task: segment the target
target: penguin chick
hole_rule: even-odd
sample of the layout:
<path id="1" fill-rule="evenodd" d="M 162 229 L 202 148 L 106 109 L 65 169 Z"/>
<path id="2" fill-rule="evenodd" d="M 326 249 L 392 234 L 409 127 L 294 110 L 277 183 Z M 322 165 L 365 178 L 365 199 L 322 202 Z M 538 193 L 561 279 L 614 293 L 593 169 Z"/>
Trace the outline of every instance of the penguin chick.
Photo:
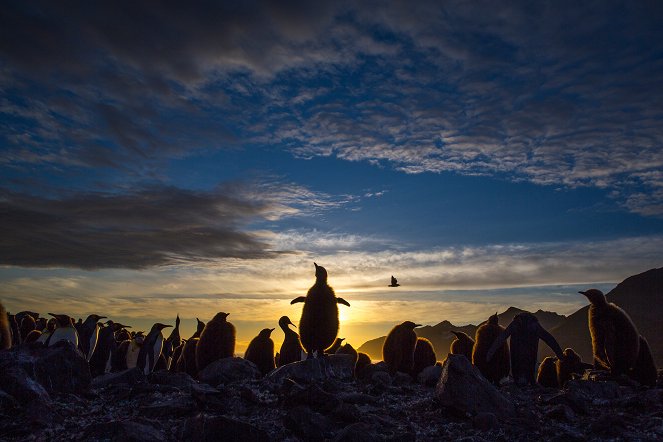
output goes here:
<path id="1" fill-rule="evenodd" d="M 263 377 L 264 376 L 275 368 L 274 355 L 274 343 L 270 336 L 274 328 L 266 328 L 261 330 L 259 334 L 250 342 L 245 353 L 244 358 L 256 364 Z"/>
<path id="2" fill-rule="evenodd" d="M 151 373 L 154 371 L 162 351 L 164 339 L 162 332 L 162 329 L 173 326 L 160 323 L 155 323 L 146 337 L 142 345 L 138 356 L 137 367 L 143 371 L 146 375 Z"/>
<path id="3" fill-rule="evenodd" d="M 367 354 L 362 352 L 358 352 L 357 356 L 357 361 L 355 367 L 355 373 L 359 375 L 364 368 L 372 364 L 371 357 Z"/>
<path id="4" fill-rule="evenodd" d="M 308 291 L 307 295 L 296 298 L 290 304 L 304 302 L 299 326 L 301 343 L 308 355 L 308 359 L 313 357 L 315 351 L 320 358 L 324 355 L 324 350 L 332 345 L 338 333 L 339 324 L 338 313 L 338 303 L 350 306 L 350 304 L 342 298 L 337 298 L 333 289 L 327 282 L 328 275 L 325 268 L 314 263 L 315 269 L 316 282 Z"/>
<path id="5" fill-rule="evenodd" d="M 335 353 L 336 354 L 345 354 L 349 355 L 353 357 L 353 364 L 352 364 L 356 369 L 356 365 L 358 358 L 358 354 L 356 350 L 351 344 L 347 343 L 341 346 Z M 353 371 L 353 373 L 355 372 L 357 371 Z"/>
<path id="6" fill-rule="evenodd" d="M 573 379 L 573 374 L 582 375 L 585 369 L 591 369 L 593 365 L 589 364 L 583 363 L 580 356 L 571 348 L 566 348 L 563 352 L 563 357 L 556 361 L 556 365 L 557 383 L 560 388 L 563 388 L 569 380 Z"/>
<path id="7" fill-rule="evenodd" d="M 279 352 L 278 363 L 279 367 L 292 362 L 300 361 L 303 348 L 300 342 L 299 335 L 294 331 L 289 328 L 289 324 L 295 326 L 287 316 L 282 316 L 279 320 L 279 326 L 283 331 L 285 336 Z"/>
<path id="8" fill-rule="evenodd" d="M 539 365 L 538 370 L 536 381 L 539 385 L 549 388 L 559 388 L 557 368 L 556 364 L 560 361 L 557 357 L 552 357 L 548 356 L 550 357 L 545 357 L 541 364 Z"/>
<path id="9" fill-rule="evenodd" d="M 0 303 L 0 350 L 10 349 L 12 345 L 12 333 L 11 331 L 9 317 L 6 310 L 2 303 Z"/>
<path id="10" fill-rule="evenodd" d="M 417 337 L 413 358 L 413 365 L 411 373 L 415 378 L 423 369 L 429 366 L 434 366 L 437 360 L 435 351 L 432 343 L 427 338 Z"/>
<path id="11" fill-rule="evenodd" d="M 641 384 L 652 387 L 656 385 L 657 375 L 658 375 L 657 370 L 651 351 L 650 347 L 646 339 L 641 334 L 640 337 L 639 353 L 635 364 L 629 373 L 629 376 Z"/>
<path id="12" fill-rule="evenodd" d="M 504 328 L 498 324 L 499 319 L 497 313 L 490 316 L 487 322 L 478 327 L 475 336 L 475 343 L 472 354 L 472 362 L 479 370 L 485 378 L 494 384 L 499 384 L 500 380 L 508 375 L 510 370 L 510 356 L 508 344 L 506 342 L 500 346 L 489 363 L 486 357 L 491 346 L 504 330 Z"/>
<path id="13" fill-rule="evenodd" d="M 24 341 L 25 344 L 36 342 L 40 337 L 42 333 L 38 330 L 32 330 L 26 337 Z"/>
<path id="14" fill-rule="evenodd" d="M 329 348 L 325 350 L 325 354 L 335 354 L 342 344 L 345 339 L 346 338 L 336 338 L 333 343 Z"/>
<path id="15" fill-rule="evenodd" d="M 472 359 L 472 355 L 473 349 L 475 342 L 472 338 L 465 333 L 460 331 L 451 331 L 456 337 L 450 345 L 450 354 L 461 354 L 465 356 L 470 362 Z"/>
<path id="16" fill-rule="evenodd" d="M 383 346 L 383 360 L 387 365 L 390 373 L 394 374 L 397 370 L 406 373 L 410 373 L 412 369 L 414 360 L 414 352 L 417 341 L 417 336 L 413 329 L 422 325 L 410 321 L 406 321 L 392 328 L 385 340 Z"/>
<path id="17" fill-rule="evenodd" d="M 22 318 L 20 322 L 20 330 L 21 342 L 25 342 L 27 335 L 32 331 L 36 329 L 36 322 L 34 318 L 30 315 L 25 314 Z"/>
<path id="18" fill-rule="evenodd" d="M 635 364 L 638 356 L 640 343 L 638 330 L 632 320 L 624 310 L 612 303 L 608 303 L 605 296 L 600 290 L 594 289 L 579 292 L 588 298 L 590 305 L 588 313 L 588 323 L 592 340 L 592 345 L 595 368 L 609 369 L 613 375 L 628 374 Z"/>
<path id="19" fill-rule="evenodd" d="M 196 346 L 195 355 L 197 373 L 201 371 L 209 364 L 219 359 L 234 356 L 236 334 L 234 325 L 226 321 L 229 313 L 219 312 L 205 326 L 200 336 L 200 339 Z"/>
<path id="20" fill-rule="evenodd" d="M 486 357 L 488 362 L 499 348 L 506 343 L 506 339 L 510 337 L 511 369 L 513 377 L 515 382 L 521 384 L 527 383 L 533 385 L 536 381 L 535 376 L 538 351 L 538 343 L 539 339 L 543 340 L 554 352 L 559 359 L 563 357 L 562 351 L 559 345 L 552 335 L 545 330 L 540 324 L 536 316 L 528 312 L 517 313 L 507 328 L 502 332 L 491 346 Z"/>

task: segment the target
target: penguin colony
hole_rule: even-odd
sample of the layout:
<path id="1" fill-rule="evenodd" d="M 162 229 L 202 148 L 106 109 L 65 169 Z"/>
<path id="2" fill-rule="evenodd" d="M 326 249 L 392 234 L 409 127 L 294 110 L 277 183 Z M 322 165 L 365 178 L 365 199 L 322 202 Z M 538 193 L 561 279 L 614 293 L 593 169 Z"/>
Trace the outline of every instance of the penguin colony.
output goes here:
<path id="1" fill-rule="evenodd" d="M 499 325 L 497 313 L 477 329 L 475 339 L 460 331 L 451 331 L 457 338 L 450 344 L 450 354 L 464 354 L 490 382 L 497 384 L 511 373 L 516 383 L 536 383 L 548 388 L 563 388 L 567 382 L 592 368 L 609 371 L 613 376 L 628 376 L 643 385 L 652 386 L 656 385 L 657 371 L 649 345 L 625 311 L 607 300 L 604 294 L 595 288 L 580 292 L 589 299 L 588 322 L 592 341 L 593 364 L 584 363 L 572 348 L 562 350 L 552 335 L 543 328 L 534 315 L 525 312 L 517 314 L 506 328 Z M 25 311 L 12 315 L 0 304 L 0 350 L 6 350 L 17 344 L 53 346 L 64 340 L 74 345 L 89 362 L 91 372 L 94 376 L 135 367 L 147 374 L 160 369 L 187 373 L 194 377 L 207 366 L 218 359 L 235 356 L 235 327 L 227 320 L 229 313 L 219 312 L 206 324 L 198 319 L 196 332 L 187 340 L 180 337 L 180 317 L 176 316 L 175 327 L 166 340 L 162 331 L 172 325 L 155 323 L 149 333 L 129 331 L 130 326 L 111 321 L 99 322 L 106 317 L 91 313 L 86 319 L 77 321 L 65 314 L 50 313 L 51 319 L 40 317 L 38 313 Z M 347 354 L 353 357 L 356 376 L 373 363 L 367 354 L 358 352 L 342 338 L 337 337 L 339 325 L 337 304 L 350 305 L 344 299 L 336 297 L 333 289 L 327 284 L 327 269 L 314 263 L 316 281 L 305 296 L 294 299 L 291 304 L 304 302 L 298 335 L 290 326 L 296 327 L 287 316 L 282 316 L 277 323 L 285 335 L 276 361 L 274 355 L 275 346 L 271 336 L 275 328 L 264 328 L 249 344 L 244 357 L 253 362 L 264 376 L 279 367 L 313 357 L 327 358 L 326 354 Z M 436 365 L 436 355 L 432 343 L 414 332 L 419 325 L 409 320 L 392 327 L 383 344 L 383 359 L 390 373 L 400 371 L 415 376 L 428 366 Z M 536 362 L 539 338 L 555 352 L 556 357 L 546 357 L 537 368 Z M 393 277 L 391 286 L 398 286 Z"/>

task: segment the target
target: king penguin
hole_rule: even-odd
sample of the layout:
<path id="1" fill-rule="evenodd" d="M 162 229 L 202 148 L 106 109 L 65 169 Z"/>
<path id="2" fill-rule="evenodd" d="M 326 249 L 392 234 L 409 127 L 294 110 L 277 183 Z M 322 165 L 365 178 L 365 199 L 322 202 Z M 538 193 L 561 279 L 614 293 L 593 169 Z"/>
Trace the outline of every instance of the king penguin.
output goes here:
<path id="1" fill-rule="evenodd" d="M 56 321 L 56 327 L 48 339 L 46 343 L 47 346 L 52 346 L 56 343 L 63 340 L 70 341 L 77 349 L 79 340 L 77 333 L 72 320 L 68 315 L 48 313 L 50 315 L 54 317 Z"/>
<path id="2" fill-rule="evenodd" d="M 392 328 L 385 340 L 383 346 L 383 360 L 387 365 L 390 373 L 394 374 L 397 370 L 406 373 L 410 373 L 413 367 L 414 357 L 414 353 L 417 342 L 417 335 L 413 329 L 422 325 L 410 321 L 406 321 Z"/>
<path id="3" fill-rule="evenodd" d="M 112 320 L 108 320 L 104 323 L 107 324 L 99 330 L 96 344 L 93 353 L 89 360 L 90 371 L 93 376 L 98 376 L 110 372 L 113 367 L 113 361 L 115 353 L 117 350 L 117 343 L 114 336 L 115 329 L 115 324 Z"/>
<path id="4" fill-rule="evenodd" d="M 235 326 L 226 320 L 230 313 L 219 312 L 205 326 L 196 345 L 195 353 L 196 367 L 198 372 L 202 370 L 211 363 L 219 359 L 235 356 L 234 355 L 236 337 Z M 187 350 L 185 346 L 183 353 Z"/>
<path id="5" fill-rule="evenodd" d="M 338 310 L 337 303 L 349 306 L 351 305 L 342 298 L 337 298 L 333 289 L 327 282 L 328 275 L 325 268 L 314 263 L 315 269 L 316 282 L 309 290 L 306 296 L 301 296 L 295 299 L 290 304 L 304 302 L 299 326 L 301 343 L 308 355 L 307 359 L 312 358 L 315 351 L 318 357 L 323 357 L 324 351 L 332 345 L 338 333 L 339 325 Z"/>
<path id="6" fill-rule="evenodd" d="M 410 374 L 415 377 L 426 367 L 435 365 L 437 361 L 437 357 L 432 343 L 427 339 L 419 336 L 417 339 L 413 356 L 413 365 Z"/>
<path id="7" fill-rule="evenodd" d="M 274 355 L 274 343 L 271 338 L 271 334 L 274 328 L 266 328 L 261 330 L 259 334 L 250 342 L 245 353 L 244 358 L 256 364 L 262 375 L 264 376 L 275 368 Z"/>
<path id="8" fill-rule="evenodd" d="M 465 333 L 460 331 L 450 331 L 457 337 L 450 345 L 450 354 L 461 354 L 465 356 L 471 362 L 472 358 L 472 354 L 475 342 L 472 338 Z"/>
<path id="9" fill-rule="evenodd" d="M 12 339 L 11 332 L 8 315 L 2 303 L 0 303 L 0 350 L 10 349 L 12 345 Z"/>
<path id="10" fill-rule="evenodd" d="M 171 333 L 164 343 L 163 356 L 165 357 L 167 369 L 173 364 L 173 356 L 175 348 L 179 347 L 181 343 L 180 330 L 179 332 L 180 321 L 179 314 L 176 317 L 176 324 Z"/>
<path id="11" fill-rule="evenodd" d="M 479 326 L 475 335 L 475 343 L 472 354 L 472 362 L 479 370 L 485 378 L 494 384 L 499 384 L 500 380 L 509 375 L 510 367 L 510 357 L 508 344 L 505 342 L 494 355 L 490 362 L 487 361 L 486 356 L 491 346 L 504 329 L 499 323 L 499 319 L 496 313 L 490 316 L 487 322 Z"/>
<path id="12" fill-rule="evenodd" d="M 161 354 L 164 342 L 164 338 L 162 333 L 162 329 L 173 326 L 160 323 L 155 323 L 146 337 L 141 348 L 138 356 L 137 367 L 143 371 L 146 375 L 151 373 L 155 368 Z"/>
<path id="13" fill-rule="evenodd" d="M 279 320 L 279 326 L 283 331 L 285 336 L 279 352 L 278 367 L 282 366 L 289 363 L 300 361 L 303 349 L 300 342 L 298 334 L 289 328 L 289 325 L 294 325 L 291 321 L 288 316 L 282 316 Z"/>
<path id="14" fill-rule="evenodd" d="M 79 334 L 79 347 L 89 362 L 96 346 L 99 332 L 99 320 L 107 317 L 94 314 L 90 314 L 77 330 Z"/>

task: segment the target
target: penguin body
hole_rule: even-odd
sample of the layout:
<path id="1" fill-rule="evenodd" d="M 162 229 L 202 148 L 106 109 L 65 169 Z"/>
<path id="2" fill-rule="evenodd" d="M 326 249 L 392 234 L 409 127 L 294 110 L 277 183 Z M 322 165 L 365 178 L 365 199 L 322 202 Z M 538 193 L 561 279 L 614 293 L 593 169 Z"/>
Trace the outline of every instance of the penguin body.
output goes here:
<path id="1" fill-rule="evenodd" d="M 176 324 L 171 333 L 164 343 L 163 354 L 166 361 L 166 367 L 168 370 L 173 362 L 173 355 L 175 348 L 179 347 L 181 343 L 180 330 L 179 332 L 180 320 L 179 315 L 176 315 Z"/>
<path id="2" fill-rule="evenodd" d="M 294 325 L 287 316 L 284 316 L 279 319 L 279 325 L 284 333 L 284 340 L 280 348 L 277 366 L 278 364 L 279 367 L 292 362 L 300 361 L 303 348 L 300 342 L 299 335 L 294 331 L 289 328 L 289 325 Z"/>
<path id="3" fill-rule="evenodd" d="M 25 314 L 21 316 L 20 327 L 20 331 L 21 343 L 25 342 L 27 335 L 32 331 L 36 329 L 36 321 L 31 315 Z"/>
<path id="4" fill-rule="evenodd" d="M 486 357 L 489 350 L 495 341 L 505 329 L 497 323 L 499 320 L 496 312 L 494 315 L 490 316 L 487 322 L 478 327 L 475 336 L 475 343 L 472 354 L 472 362 L 479 370 L 485 378 L 494 384 L 499 384 L 500 380 L 508 375 L 510 370 L 510 354 L 508 345 L 505 341 L 495 353 L 489 363 Z"/>
<path id="5" fill-rule="evenodd" d="M 184 372 L 188 374 L 193 378 L 197 378 L 199 370 L 197 368 L 196 356 L 197 354 L 197 346 L 201 338 L 195 337 L 196 338 L 191 338 L 186 341 L 182 349 L 181 354 L 177 361 L 176 368 L 176 372 Z"/>
<path id="6" fill-rule="evenodd" d="M 559 388 L 557 368 L 556 364 L 560 360 L 556 357 L 552 357 L 548 356 L 550 357 L 545 357 L 541 364 L 539 365 L 538 370 L 536 382 L 540 385 L 544 387 L 551 388 Z"/>
<path id="7" fill-rule="evenodd" d="M 327 272 L 325 268 L 314 263 L 315 269 L 316 282 L 308 291 L 307 296 L 294 299 L 291 303 L 304 302 L 299 327 L 301 344 L 307 353 L 307 358 L 312 358 L 315 352 L 319 358 L 324 355 L 324 351 L 332 345 L 338 333 L 339 324 L 337 303 L 349 306 L 349 303 L 342 298 L 337 298 L 333 289 L 327 282 Z"/>
<path id="8" fill-rule="evenodd" d="M 256 364 L 262 375 L 264 376 L 275 368 L 274 353 L 274 343 L 270 336 L 274 329 L 266 328 L 261 330 L 259 334 L 249 343 L 244 358 Z"/>
<path id="9" fill-rule="evenodd" d="M 359 374 L 364 368 L 372 364 L 371 357 L 367 354 L 362 352 L 358 352 L 357 357 L 357 361 L 355 367 L 355 373 Z"/>
<path id="10" fill-rule="evenodd" d="M 329 348 L 324 351 L 325 354 L 335 354 L 337 351 L 341 346 L 342 345 L 345 338 L 336 338 L 333 343 Z"/>
<path id="11" fill-rule="evenodd" d="M 30 343 L 37 342 L 39 339 L 42 333 L 38 330 L 31 330 L 33 331 L 29 332 L 24 341 L 24 343 L 28 344 Z"/>
<path id="12" fill-rule="evenodd" d="M 628 374 L 635 364 L 639 353 L 640 338 L 637 328 L 627 313 L 619 307 L 612 303 L 608 303 L 603 293 L 596 289 L 590 289 L 580 293 L 587 297 L 591 303 L 588 313 L 589 328 L 592 339 L 592 345 L 595 368 L 609 369 L 613 375 Z"/>
<path id="13" fill-rule="evenodd" d="M 93 376 L 98 376 L 107 373 L 111 371 L 113 357 L 117 349 L 117 344 L 114 337 L 114 322 L 110 320 L 106 321 L 107 325 L 99 330 L 97 340 L 94 351 L 89 360 L 90 371 Z"/>
<path id="14" fill-rule="evenodd" d="M 137 332 L 127 345 L 125 360 L 126 368 L 133 368 L 137 366 L 140 351 L 146 337 L 141 332 Z"/>
<path id="15" fill-rule="evenodd" d="M 412 375 L 416 377 L 424 368 L 435 365 L 437 360 L 436 354 L 432 343 L 427 338 L 417 337 L 413 358 L 413 366 L 411 372 Z"/>
<path id="16" fill-rule="evenodd" d="M 174 349 L 171 359 L 171 361 L 170 365 L 168 369 L 169 372 L 173 373 L 177 372 L 177 367 L 178 361 L 181 355 L 185 342 L 186 341 L 182 341 L 182 342 L 179 346 Z"/>
<path id="17" fill-rule="evenodd" d="M 463 332 L 457 331 L 450 331 L 457 337 L 450 345 L 450 354 L 461 354 L 465 356 L 471 363 L 472 359 L 472 354 L 475 342 L 470 336 Z"/>
<path id="18" fill-rule="evenodd" d="M 517 313 L 509 325 L 498 337 L 489 349 L 486 360 L 490 361 L 491 357 L 498 351 L 499 347 L 506 343 L 506 339 L 510 337 L 511 370 L 515 382 L 521 384 L 528 383 L 533 385 L 536 381 L 536 367 L 538 352 L 538 343 L 539 339 L 543 340 L 554 352 L 558 358 L 562 359 L 563 353 L 559 345 L 552 335 L 545 330 L 540 324 L 538 320 L 533 314 L 527 312 Z"/>
<path id="19" fill-rule="evenodd" d="M 172 326 L 159 323 L 155 323 L 146 337 L 140 349 L 136 366 L 143 371 L 145 375 L 152 373 L 155 369 L 161 355 L 164 342 L 164 338 L 162 332 L 164 328 Z"/>
<path id="20" fill-rule="evenodd" d="M 629 376 L 641 384 L 653 387 L 656 383 L 658 372 L 651 351 L 650 347 L 646 339 L 642 335 L 640 338 L 639 353 L 635 364 L 629 373 Z"/>
<path id="21" fill-rule="evenodd" d="M 573 379 L 573 374 L 582 375 L 585 369 L 592 368 L 591 364 L 582 363 L 580 356 L 571 348 L 566 348 L 563 352 L 563 357 L 559 359 L 555 362 L 556 366 L 557 383 L 560 388 L 563 388 L 569 380 Z"/>
<path id="22" fill-rule="evenodd" d="M 400 371 L 406 373 L 410 373 L 412 369 L 414 360 L 414 353 L 417 342 L 417 336 L 413 328 L 421 326 L 410 321 L 406 321 L 396 326 L 388 333 L 383 345 L 383 360 L 387 365 L 391 374 Z"/>
<path id="23" fill-rule="evenodd" d="M 0 303 L 0 350 L 8 349 L 12 347 L 12 333 L 10 323 L 10 319 L 2 303 Z"/>
<path id="24" fill-rule="evenodd" d="M 99 326 L 98 321 L 103 318 L 107 318 L 104 316 L 100 316 L 95 314 L 91 314 L 86 319 L 77 329 L 79 336 L 79 347 L 89 362 L 95 349 L 99 333 Z"/>
<path id="25" fill-rule="evenodd" d="M 195 354 L 195 358 L 196 362 L 195 367 L 198 372 L 202 370 L 211 363 L 219 359 L 234 356 L 235 344 L 236 338 L 234 325 L 227 321 L 228 313 L 219 312 L 205 326 L 196 345 Z"/>
<path id="26" fill-rule="evenodd" d="M 61 314 L 55 315 L 57 314 L 48 313 L 56 319 L 56 326 L 47 341 L 46 345 L 51 346 L 60 341 L 65 340 L 71 342 L 77 349 L 78 347 L 79 337 L 71 319 L 68 315 Z"/>

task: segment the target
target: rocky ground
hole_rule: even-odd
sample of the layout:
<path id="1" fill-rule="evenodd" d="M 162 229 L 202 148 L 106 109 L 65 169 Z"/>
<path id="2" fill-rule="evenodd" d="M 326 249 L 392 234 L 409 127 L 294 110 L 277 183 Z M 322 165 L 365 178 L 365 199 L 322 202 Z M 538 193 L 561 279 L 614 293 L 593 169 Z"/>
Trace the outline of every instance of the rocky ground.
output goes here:
<path id="1" fill-rule="evenodd" d="M 416 380 L 405 374 L 388 375 L 381 363 L 370 366 L 356 379 L 345 355 L 335 355 L 325 362 L 307 361 L 277 370 L 262 380 L 252 363 L 236 358 L 219 361 L 199 375 L 206 382 L 199 382 L 182 373 L 159 372 L 146 376 L 134 370 L 106 375 L 91 380 L 75 349 L 64 343 L 48 349 L 22 349 L 0 352 L 0 441 L 48 440 L 130 441 L 221 440 L 257 441 L 284 440 L 384 441 L 473 440 L 663 440 L 663 389 L 639 387 L 623 380 L 605 380 L 596 373 L 587 373 L 584 379 L 572 381 L 562 390 L 518 386 L 508 383 L 496 389 L 477 374 L 463 356 L 450 358 L 443 367 L 430 367 Z"/>

